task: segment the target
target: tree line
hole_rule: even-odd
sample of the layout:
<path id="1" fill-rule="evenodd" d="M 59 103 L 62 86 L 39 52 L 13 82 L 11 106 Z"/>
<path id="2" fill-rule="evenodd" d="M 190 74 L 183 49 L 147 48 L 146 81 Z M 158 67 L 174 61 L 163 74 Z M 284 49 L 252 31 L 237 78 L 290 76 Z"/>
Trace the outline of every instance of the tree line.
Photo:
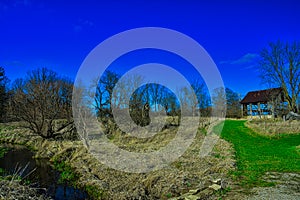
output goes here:
<path id="1" fill-rule="evenodd" d="M 19 121 L 23 122 L 23 126 L 29 129 L 34 133 L 46 138 L 53 138 L 62 134 L 62 130 L 76 131 L 73 123 L 72 114 L 72 95 L 74 84 L 69 78 L 60 76 L 55 72 L 46 68 L 41 68 L 29 71 L 25 77 L 17 79 L 10 84 L 3 67 L 0 67 L 0 103 L 1 113 L 0 122 Z M 120 82 L 120 75 L 112 71 L 106 71 L 97 83 L 96 91 L 93 97 L 93 105 L 99 120 L 106 122 L 113 119 L 112 108 L 121 110 L 127 106 L 129 108 L 131 117 L 136 124 L 143 126 L 149 124 L 149 110 L 156 112 L 164 111 L 168 116 L 178 116 L 181 114 L 180 103 L 188 109 L 185 110 L 186 114 L 193 116 L 200 115 L 203 117 L 207 117 L 211 115 L 212 103 L 204 83 L 200 80 L 196 80 L 192 82 L 191 87 L 180 88 L 178 92 L 178 97 L 169 89 L 159 84 L 153 83 L 145 84 L 137 88 L 143 77 L 135 77 L 129 78 Z M 230 89 L 226 89 L 226 93 L 229 98 L 225 101 L 228 107 L 227 117 L 240 117 L 239 96 Z M 117 83 L 122 86 L 117 90 L 113 91 Z M 196 96 L 193 96 L 193 90 Z"/>
<path id="2" fill-rule="evenodd" d="M 173 91 L 159 84 L 153 83 L 145 84 L 138 88 L 144 77 L 133 77 L 121 80 L 120 74 L 112 71 L 106 71 L 100 79 L 95 82 L 97 91 L 93 91 L 91 106 L 92 105 L 98 118 L 105 123 L 109 120 L 113 120 L 113 108 L 121 112 L 126 107 L 129 109 L 131 117 L 136 124 L 143 126 L 149 124 L 149 111 L 159 112 L 163 111 L 170 116 L 180 116 L 181 112 L 180 106 L 185 107 L 184 112 L 191 116 L 196 116 L 207 117 L 213 115 L 212 108 L 219 111 L 225 116 L 239 118 L 242 114 L 240 104 L 240 96 L 235 92 L 228 88 L 224 89 L 220 88 L 215 89 L 214 94 L 209 94 L 203 81 L 199 80 L 195 80 L 191 82 L 191 87 L 184 87 L 179 89 L 177 97 Z M 21 121 L 23 125 L 34 133 L 46 138 L 53 138 L 59 136 L 67 130 L 72 133 L 77 134 L 72 115 L 72 95 L 74 84 L 72 80 L 66 77 L 61 77 L 54 71 L 44 68 L 36 69 L 28 72 L 24 78 L 17 79 L 11 83 L 6 75 L 3 67 L 0 67 L 0 122 Z M 270 43 L 269 47 L 262 50 L 258 67 L 261 71 L 263 81 L 273 86 L 277 86 L 282 87 L 285 94 L 285 98 L 288 103 L 289 110 L 296 112 L 299 110 L 300 77 L 300 57 L 299 42 L 289 43 L 284 43 L 280 42 L 274 43 Z M 224 107 L 225 105 L 228 110 L 219 110 Z M 121 85 L 114 91 L 116 84 Z"/>

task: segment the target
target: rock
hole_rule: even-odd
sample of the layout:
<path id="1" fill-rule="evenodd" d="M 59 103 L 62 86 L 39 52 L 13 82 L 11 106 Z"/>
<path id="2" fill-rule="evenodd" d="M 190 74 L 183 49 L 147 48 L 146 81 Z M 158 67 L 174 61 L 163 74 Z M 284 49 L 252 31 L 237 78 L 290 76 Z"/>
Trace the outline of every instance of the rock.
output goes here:
<path id="1" fill-rule="evenodd" d="M 213 197 L 212 196 L 214 192 L 214 191 L 209 188 L 206 189 L 197 194 L 198 197 L 199 195 L 199 199 L 209 199 L 209 197 Z"/>
<path id="2" fill-rule="evenodd" d="M 214 190 L 217 191 L 221 189 L 221 186 L 217 184 L 212 184 L 214 185 L 212 185 L 208 187 Z"/>
<path id="3" fill-rule="evenodd" d="M 189 193 L 193 195 L 198 193 L 200 190 L 201 189 L 195 189 L 193 190 L 189 190 Z"/>
<path id="4" fill-rule="evenodd" d="M 198 196 L 194 195 L 190 195 L 186 197 L 185 196 L 185 200 L 199 200 L 200 198 Z"/>
<path id="5" fill-rule="evenodd" d="M 214 180 L 213 179 L 212 183 L 217 184 L 221 184 L 221 179 L 219 178 Z"/>
<path id="6" fill-rule="evenodd" d="M 300 120 L 300 115 L 296 113 L 292 112 L 290 112 L 286 115 L 285 119 L 288 120 Z"/>

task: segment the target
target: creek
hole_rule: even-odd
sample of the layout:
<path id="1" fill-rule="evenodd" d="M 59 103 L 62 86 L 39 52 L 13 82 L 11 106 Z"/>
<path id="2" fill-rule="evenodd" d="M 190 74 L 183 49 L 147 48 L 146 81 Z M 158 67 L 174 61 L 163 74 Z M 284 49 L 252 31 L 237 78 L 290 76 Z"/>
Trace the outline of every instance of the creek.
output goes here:
<path id="1" fill-rule="evenodd" d="M 3 175 L 9 175 L 16 174 L 30 184 L 30 187 L 39 188 L 39 191 L 45 193 L 49 196 L 56 200 L 79 200 L 88 199 L 87 195 L 85 192 L 75 188 L 65 183 L 60 183 L 59 179 L 60 173 L 52 168 L 50 162 L 46 159 L 33 159 L 34 153 L 25 147 L 18 145 L 13 145 L 1 144 L 1 148 L 7 148 L 9 149 L 0 160 L 0 167 L 5 171 Z"/>

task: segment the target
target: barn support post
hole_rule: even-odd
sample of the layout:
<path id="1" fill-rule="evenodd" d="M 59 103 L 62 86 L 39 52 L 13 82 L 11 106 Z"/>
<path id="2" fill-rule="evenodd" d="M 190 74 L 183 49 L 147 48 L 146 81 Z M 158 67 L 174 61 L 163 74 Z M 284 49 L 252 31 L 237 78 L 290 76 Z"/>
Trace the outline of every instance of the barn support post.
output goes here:
<path id="1" fill-rule="evenodd" d="M 249 104 L 250 110 L 250 116 L 252 116 L 252 103 Z"/>
<path id="2" fill-rule="evenodd" d="M 241 116 L 244 117 L 245 108 L 245 104 L 241 104 Z"/>
<path id="3" fill-rule="evenodd" d="M 258 102 L 257 105 L 259 118 L 261 118 L 261 113 L 260 102 Z"/>
<path id="4" fill-rule="evenodd" d="M 271 102 L 271 106 L 272 118 L 275 119 L 275 103 L 273 99 Z"/>
<path id="5" fill-rule="evenodd" d="M 248 104 L 244 104 L 244 115 L 247 116 L 248 116 Z"/>

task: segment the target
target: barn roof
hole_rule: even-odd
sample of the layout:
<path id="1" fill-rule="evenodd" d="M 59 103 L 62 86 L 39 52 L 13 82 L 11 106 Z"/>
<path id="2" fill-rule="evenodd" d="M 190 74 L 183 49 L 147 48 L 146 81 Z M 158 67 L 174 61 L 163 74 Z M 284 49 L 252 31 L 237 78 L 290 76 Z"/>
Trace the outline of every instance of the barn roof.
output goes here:
<path id="1" fill-rule="evenodd" d="M 271 98 L 278 95 L 282 92 L 282 88 L 272 88 L 270 89 L 255 91 L 248 92 L 246 96 L 242 99 L 241 104 L 256 103 L 262 102 L 266 102 L 270 101 Z"/>

